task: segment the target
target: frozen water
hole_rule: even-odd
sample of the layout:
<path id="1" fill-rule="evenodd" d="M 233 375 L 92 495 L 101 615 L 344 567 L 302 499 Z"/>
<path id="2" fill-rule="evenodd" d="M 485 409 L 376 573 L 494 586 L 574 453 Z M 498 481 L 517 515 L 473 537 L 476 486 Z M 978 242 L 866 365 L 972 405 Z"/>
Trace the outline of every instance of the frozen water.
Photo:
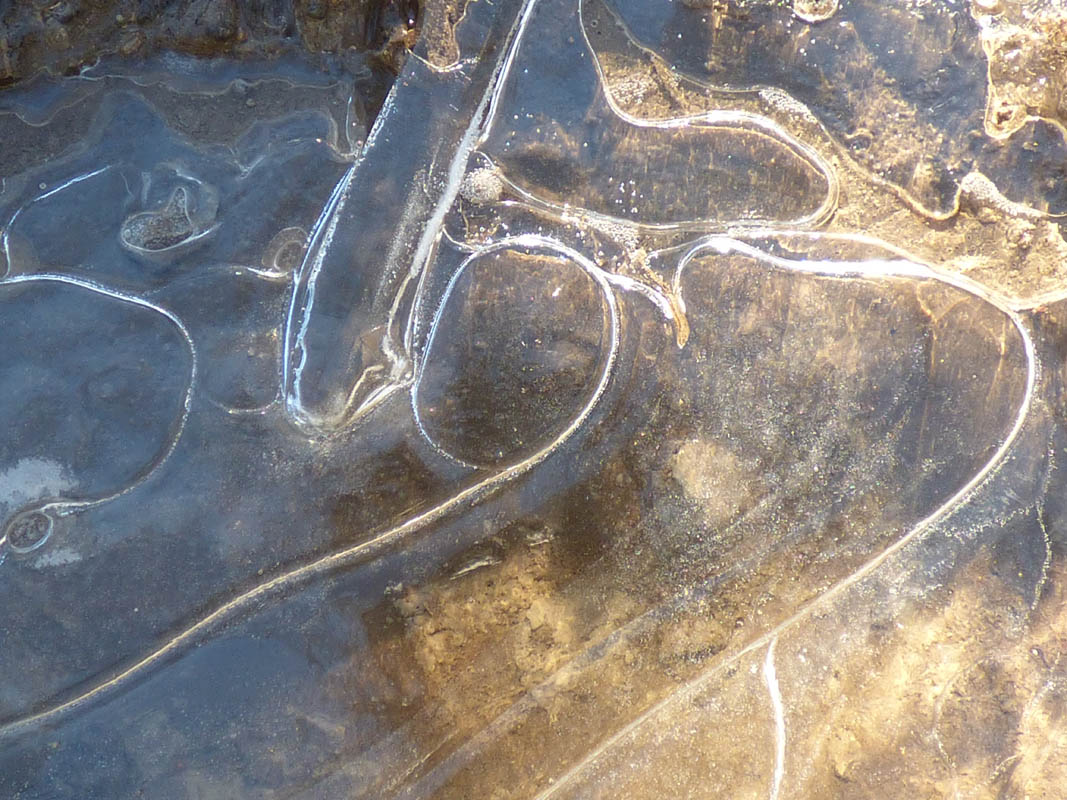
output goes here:
<path id="1" fill-rule="evenodd" d="M 2 155 L 0 433 L 0 794 L 16 797 L 679 797 L 978 796 L 990 786 L 1006 796 L 1045 796 L 1062 784 L 1063 616 L 1063 395 L 1067 247 L 1060 233 L 1061 189 L 1045 170 L 1063 149 L 1063 120 L 982 59 L 1003 57 L 1002 37 L 1026 38 L 1030 66 L 1055 52 L 1054 7 L 1030 18 L 1010 2 L 963 4 L 581 0 L 450 4 L 449 25 L 422 39 L 365 138 L 350 84 L 283 64 L 96 66 L 79 77 L 42 80 L 0 96 L 0 125 L 14 146 Z M 1019 116 L 986 130 L 986 79 Z"/>

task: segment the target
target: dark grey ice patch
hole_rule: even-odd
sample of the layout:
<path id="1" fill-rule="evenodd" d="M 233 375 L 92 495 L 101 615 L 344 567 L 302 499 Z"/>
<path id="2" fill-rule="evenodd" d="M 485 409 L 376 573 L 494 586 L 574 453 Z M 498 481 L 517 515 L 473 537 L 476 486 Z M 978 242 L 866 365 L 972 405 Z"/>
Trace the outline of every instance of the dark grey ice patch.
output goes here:
<path id="1" fill-rule="evenodd" d="M 60 496 L 26 498 L 36 508 L 76 509 L 114 497 L 145 479 L 171 452 L 184 424 L 195 373 L 195 353 L 185 330 L 176 319 L 152 304 L 54 276 L 9 279 L 0 286 L 0 308 L 5 328 L 5 359 L 0 365 L 0 413 L 8 423 L 0 434 L 0 474 L 9 475 L 29 458 L 58 465 L 71 482 L 50 481 Z"/>
<path id="2" fill-rule="evenodd" d="M 286 273 L 225 266 L 194 271 L 152 294 L 152 298 L 176 313 L 188 328 L 200 357 L 198 389 L 208 399 L 231 413 L 262 412 L 278 399 L 280 391 L 280 334 L 290 293 L 290 284 Z"/>

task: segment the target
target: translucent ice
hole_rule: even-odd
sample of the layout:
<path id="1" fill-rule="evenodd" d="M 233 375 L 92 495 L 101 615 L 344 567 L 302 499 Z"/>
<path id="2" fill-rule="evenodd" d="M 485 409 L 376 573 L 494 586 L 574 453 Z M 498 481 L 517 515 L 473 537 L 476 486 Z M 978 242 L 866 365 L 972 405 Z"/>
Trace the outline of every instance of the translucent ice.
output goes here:
<path id="1" fill-rule="evenodd" d="M 1050 744 L 1062 739 L 1063 651 L 1063 366 L 1067 359 L 1067 253 L 1047 169 L 1064 145 L 1048 115 L 991 144 L 984 135 L 982 36 L 1021 11 L 1005 0 L 1001 23 L 956 4 L 627 0 L 498 0 L 430 9 L 441 27 L 422 39 L 365 139 L 349 78 L 285 66 L 160 60 L 137 68 L 101 63 L 77 78 L 43 79 L 1 97 L 1 252 L 0 475 L 0 795 L 34 797 L 826 797 L 849 791 L 866 796 L 1053 796 L 1064 775 Z"/>

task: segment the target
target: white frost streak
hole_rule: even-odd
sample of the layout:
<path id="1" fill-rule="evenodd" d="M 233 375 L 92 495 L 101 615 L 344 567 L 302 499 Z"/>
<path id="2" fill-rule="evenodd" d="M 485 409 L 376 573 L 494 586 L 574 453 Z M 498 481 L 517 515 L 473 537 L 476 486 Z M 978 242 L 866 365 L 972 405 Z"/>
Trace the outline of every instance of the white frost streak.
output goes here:
<path id="1" fill-rule="evenodd" d="M 784 772 L 786 737 L 784 709 L 775 667 L 774 654 L 778 638 L 774 638 L 769 645 L 763 667 L 763 677 L 769 691 L 774 717 L 776 740 L 776 747 L 775 766 L 770 796 L 770 800 L 778 800 Z"/>

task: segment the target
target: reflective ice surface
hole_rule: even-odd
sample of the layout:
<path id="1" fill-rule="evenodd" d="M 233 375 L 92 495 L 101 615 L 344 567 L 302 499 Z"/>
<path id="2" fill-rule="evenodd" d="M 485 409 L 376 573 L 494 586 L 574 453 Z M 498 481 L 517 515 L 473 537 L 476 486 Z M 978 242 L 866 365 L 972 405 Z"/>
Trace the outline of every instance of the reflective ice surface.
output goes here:
<path id="1" fill-rule="evenodd" d="M 1067 247 L 1061 235 L 1063 119 L 1032 83 L 1055 65 L 1067 19 L 1056 7 L 1032 3 L 714 2 L 655 0 L 505 0 L 455 4 L 450 23 L 423 36 L 371 131 L 361 130 L 349 81 L 289 65 L 243 64 L 225 72 L 176 58 L 137 72 L 101 64 L 78 78 L 47 80 L 0 95 L 4 137 L 28 145 L 3 154 L 0 403 L 8 421 L 0 438 L 0 789 L 8 797 L 1055 797 L 1064 780 L 1064 656 L 1063 373 L 1067 344 Z"/>

